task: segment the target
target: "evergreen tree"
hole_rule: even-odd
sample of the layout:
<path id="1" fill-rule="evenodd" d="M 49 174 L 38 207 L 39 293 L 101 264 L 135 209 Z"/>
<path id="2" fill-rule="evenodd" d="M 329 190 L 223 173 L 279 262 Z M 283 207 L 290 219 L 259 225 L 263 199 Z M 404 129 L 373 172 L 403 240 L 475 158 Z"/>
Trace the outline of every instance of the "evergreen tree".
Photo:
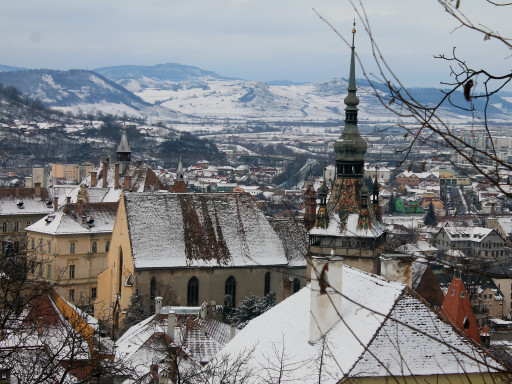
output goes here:
<path id="1" fill-rule="evenodd" d="M 247 325 L 249 321 L 255 318 L 274 306 L 275 304 L 276 294 L 275 292 L 271 292 L 264 297 L 260 297 L 253 295 L 249 296 L 244 299 L 239 307 L 234 310 L 230 320 L 236 322 L 237 329 L 242 329 Z"/>
<path id="2" fill-rule="evenodd" d="M 438 224 L 438 220 L 436 214 L 434 210 L 433 204 L 434 203 L 430 202 L 429 206 L 424 218 L 424 224 L 428 226 L 434 227 Z"/>
<path id="3" fill-rule="evenodd" d="M 143 302 L 143 296 L 137 288 L 135 292 L 130 298 L 130 304 L 126 311 L 126 315 L 123 321 L 123 328 L 125 332 L 128 329 L 132 326 L 142 321 L 151 315 L 148 309 L 144 307 Z"/>
<path id="4" fill-rule="evenodd" d="M 396 212 L 396 199 L 393 193 L 392 193 L 389 198 L 388 207 L 388 214 L 392 214 Z"/>

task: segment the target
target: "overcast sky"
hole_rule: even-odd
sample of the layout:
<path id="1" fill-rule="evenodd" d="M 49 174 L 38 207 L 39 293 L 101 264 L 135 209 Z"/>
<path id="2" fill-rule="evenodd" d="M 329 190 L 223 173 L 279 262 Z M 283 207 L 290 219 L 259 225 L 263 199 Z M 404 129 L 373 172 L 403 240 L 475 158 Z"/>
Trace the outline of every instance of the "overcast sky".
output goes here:
<path id="1" fill-rule="evenodd" d="M 350 35 L 353 17 L 358 17 L 347 0 L 100 0 L 34 0 L 6 1 L 0 7 L 0 64 L 33 68 L 69 69 L 74 68 L 94 68 L 127 64 L 150 65 L 171 62 L 195 66 L 227 76 L 263 81 L 287 79 L 294 81 L 317 81 L 348 76 L 349 49 L 312 11 L 313 7 L 343 34 Z M 369 0 L 364 2 L 377 42 L 390 65 L 408 86 L 438 86 L 441 80 L 449 80 L 449 70 L 447 64 L 433 58 L 433 54 L 449 54 L 453 47 L 475 67 L 485 66 L 501 72 L 510 72 L 512 58 L 506 58 L 512 53 L 495 41 L 483 41 L 483 37 L 467 30 L 453 30 L 458 25 L 444 12 L 436 0 Z M 511 36 L 511 12 L 506 8 L 494 9 L 486 5 L 484 0 L 461 0 L 461 8 L 478 23 L 489 25 L 503 35 Z M 365 65 L 372 71 L 369 38 L 359 25 L 356 41 L 357 52 Z"/>

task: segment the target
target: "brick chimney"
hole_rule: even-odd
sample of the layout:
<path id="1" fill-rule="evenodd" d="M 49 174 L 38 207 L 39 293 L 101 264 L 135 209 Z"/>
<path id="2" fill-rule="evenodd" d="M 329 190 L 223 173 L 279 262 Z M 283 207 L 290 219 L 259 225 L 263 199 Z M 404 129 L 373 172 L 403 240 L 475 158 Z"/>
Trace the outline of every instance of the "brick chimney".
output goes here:
<path id="1" fill-rule="evenodd" d="M 168 319 L 167 332 L 168 336 L 174 339 L 175 335 L 174 333 L 176 324 L 176 316 L 175 311 L 171 310 L 170 309 L 168 315 Z"/>
<path id="2" fill-rule="evenodd" d="M 53 200 L 54 211 L 57 211 L 59 207 L 58 206 L 58 197 L 54 197 Z"/>
<path id="3" fill-rule="evenodd" d="M 34 186 L 34 193 L 35 197 L 41 197 L 41 183 L 35 183 Z"/>
<path id="4" fill-rule="evenodd" d="M 124 179 L 124 188 L 126 191 L 130 191 L 131 187 L 131 176 L 125 176 Z"/>
<path id="5" fill-rule="evenodd" d="M 120 170 L 120 165 L 117 161 L 115 164 L 115 173 L 114 188 L 117 189 L 121 186 L 119 184 L 120 175 L 119 168 Z"/>
<path id="6" fill-rule="evenodd" d="M 312 256 L 309 262 L 311 266 L 310 326 L 309 335 L 309 343 L 314 344 L 336 324 L 340 321 L 340 316 L 342 305 L 342 298 L 341 294 L 342 290 L 343 258 L 333 255 L 329 257 L 320 257 Z"/>
<path id="7" fill-rule="evenodd" d="M 77 200 L 77 212 L 79 217 L 82 217 L 83 210 L 82 201 L 83 200 Z"/>
<path id="8" fill-rule="evenodd" d="M 107 174 L 109 162 L 109 158 L 107 157 L 106 157 L 103 162 L 102 175 L 103 182 L 102 183 L 102 187 L 105 188 L 107 187 Z"/>
<path id="9" fill-rule="evenodd" d="M 91 185 L 89 186 L 93 187 L 96 187 L 97 185 L 97 173 L 98 172 L 94 171 L 92 172 L 91 173 Z"/>

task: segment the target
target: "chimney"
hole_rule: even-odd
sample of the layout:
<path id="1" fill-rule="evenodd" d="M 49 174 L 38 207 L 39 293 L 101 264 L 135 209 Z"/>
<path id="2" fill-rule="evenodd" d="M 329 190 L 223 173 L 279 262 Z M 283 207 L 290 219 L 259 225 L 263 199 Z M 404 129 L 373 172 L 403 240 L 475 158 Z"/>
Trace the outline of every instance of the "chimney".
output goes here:
<path id="1" fill-rule="evenodd" d="M 392 281 L 399 282 L 406 285 L 410 288 L 412 288 L 412 266 L 414 258 L 412 255 L 398 254 L 385 254 L 380 257 L 381 269 L 380 275 Z"/>
<path id="2" fill-rule="evenodd" d="M 58 197 L 54 197 L 53 200 L 54 211 L 57 211 L 58 209 Z"/>
<path id="3" fill-rule="evenodd" d="M 82 200 L 77 200 L 77 208 L 78 216 L 81 217 L 82 217 L 83 209 L 81 208 L 83 208 L 82 204 Z"/>
<path id="4" fill-rule="evenodd" d="M 314 344 L 336 324 L 340 321 L 340 316 L 342 305 L 342 298 L 341 294 L 342 290 L 343 258 L 333 255 L 329 257 L 322 257 L 312 256 L 309 262 L 311 263 L 311 290 L 309 343 Z"/>
<path id="5" fill-rule="evenodd" d="M 160 314 L 161 308 L 162 310 L 162 302 L 163 298 L 159 296 L 155 297 L 155 313 L 156 315 Z"/>
<path id="6" fill-rule="evenodd" d="M 41 183 L 35 183 L 34 186 L 34 193 L 35 197 L 41 197 Z"/>
<path id="7" fill-rule="evenodd" d="M 103 188 L 106 188 L 107 186 L 107 173 L 109 161 L 109 159 L 110 158 L 106 157 L 103 162 L 102 175 L 103 182 L 102 183 Z"/>
<path id="8" fill-rule="evenodd" d="M 117 189 L 120 187 L 119 182 L 120 175 L 119 174 L 119 170 L 120 164 L 116 162 L 115 165 L 115 173 L 114 188 Z"/>
<path id="9" fill-rule="evenodd" d="M 234 322 L 233 321 L 230 325 L 230 339 L 228 340 L 232 340 L 235 336 L 236 330 L 236 323 Z"/>
<path id="10" fill-rule="evenodd" d="M 20 195 L 18 186 L 17 188 L 16 186 L 15 192 L 15 196 L 18 200 L 19 199 Z"/>
<path id="11" fill-rule="evenodd" d="M 125 176 L 124 179 L 124 188 L 126 191 L 130 191 L 131 187 L 131 176 Z"/>
<path id="12" fill-rule="evenodd" d="M 71 202 L 71 196 L 66 196 L 66 204 L 70 204 Z"/>
<path id="13" fill-rule="evenodd" d="M 92 187 L 96 187 L 97 185 L 97 173 L 98 172 L 94 171 L 92 172 L 91 173 L 91 182 L 90 186 Z"/>
<path id="14" fill-rule="evenodd" d="M 171 310 L 170 309 L 168 315 L 168 319 L 167 332 L 168 336 L 174 339 L 175 335 L 174 334 L 176 323 L 176 316 L 175 311 Z"/>

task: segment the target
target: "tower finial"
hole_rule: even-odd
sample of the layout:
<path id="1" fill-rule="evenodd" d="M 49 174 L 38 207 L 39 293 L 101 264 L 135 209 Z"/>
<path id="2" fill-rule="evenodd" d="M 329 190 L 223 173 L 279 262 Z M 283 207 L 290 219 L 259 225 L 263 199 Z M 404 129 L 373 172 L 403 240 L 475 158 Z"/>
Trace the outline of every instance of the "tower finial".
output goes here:
<path id="1" fill-rule="evenodd" d="M 354 49 L 355 48 L 354 41 L 356 31 L 355 26 L 356 25 L 355 18 L 354 19 L 353 24 L 352 35 L 353 33 L 352 44 L 352 49 Z"/>

